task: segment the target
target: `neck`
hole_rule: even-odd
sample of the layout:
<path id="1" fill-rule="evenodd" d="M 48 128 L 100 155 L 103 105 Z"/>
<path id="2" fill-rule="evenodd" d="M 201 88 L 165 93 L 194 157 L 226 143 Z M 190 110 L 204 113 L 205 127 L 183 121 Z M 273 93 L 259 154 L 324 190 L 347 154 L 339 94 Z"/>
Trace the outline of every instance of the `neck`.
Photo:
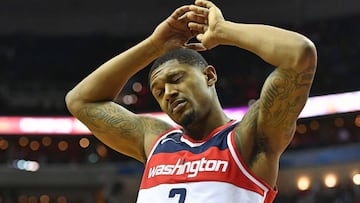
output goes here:
<path id="1" fill-rule="evenodd" d="M 220 112 L 219 112 L 217 117 L 211 116 L 204 116 L 203 119 L 200 119 L 197 121 L 184 128 L 185 133 L 193 139 L 196 140 L 200 140 L 205 138 L 206 137 L 217 128 L 228 123 L 231 119 L 222 111 Z"/>

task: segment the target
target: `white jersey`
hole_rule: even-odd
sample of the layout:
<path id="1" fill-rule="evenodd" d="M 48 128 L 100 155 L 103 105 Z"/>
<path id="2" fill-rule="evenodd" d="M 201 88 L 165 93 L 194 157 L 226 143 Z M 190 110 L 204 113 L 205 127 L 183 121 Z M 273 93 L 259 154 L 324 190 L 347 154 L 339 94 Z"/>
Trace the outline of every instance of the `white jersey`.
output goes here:
<path id="1" fill-rule="evenodd" d="M 271 203 L 274 199 L 277 192 L 253 174 L 244 163 L 236 147 L 234 136 L 234 128 L 238 123 L 233 121 L 218 128 L 206 138 L 200 141 L 193 140 L 178 129 L 173 129 L 167 132 L 156 141 L 150 153 L 147 161 L 138 196 L 137 203 L 226 203 Z"/>

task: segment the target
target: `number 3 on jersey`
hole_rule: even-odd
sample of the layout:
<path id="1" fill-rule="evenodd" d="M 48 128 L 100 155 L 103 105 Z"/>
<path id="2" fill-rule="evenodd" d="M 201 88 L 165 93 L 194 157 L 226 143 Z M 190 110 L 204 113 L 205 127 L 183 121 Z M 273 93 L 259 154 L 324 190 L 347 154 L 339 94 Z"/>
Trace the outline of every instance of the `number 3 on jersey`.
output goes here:
<path id="1" fill-rule="evenodd" d="M 169 195 L 168 197 L 170 198 L 174 198 L 177 194 L 179 195 L 179 199 L 178 203 L 184 203 L 185 201 L 186 193 L 186 189 L 184 188 L 174 188 L 170 190 Z"/>

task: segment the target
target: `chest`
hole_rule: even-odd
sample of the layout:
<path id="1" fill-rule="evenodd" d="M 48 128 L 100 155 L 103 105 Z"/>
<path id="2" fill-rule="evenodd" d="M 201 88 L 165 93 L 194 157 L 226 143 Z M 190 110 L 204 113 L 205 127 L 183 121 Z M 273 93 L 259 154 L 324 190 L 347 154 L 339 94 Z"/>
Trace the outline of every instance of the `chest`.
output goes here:
<path id="1" fill-rule="evenodd" d="M 189 182 L 214 181 L 227 182 L 238 175 L 238 169 L 230 151 L 228 143 L 229 136 L 229 132 L 216 135 L 207 141 L 196 143 L 189 141 L 180 134 L 166 137 L 159 141 L 155 148 L 146 165 L 143 178 L 143 183 L 149 183 L 149 185 L 153 185 L 167 183 L 171 184 Z"/>

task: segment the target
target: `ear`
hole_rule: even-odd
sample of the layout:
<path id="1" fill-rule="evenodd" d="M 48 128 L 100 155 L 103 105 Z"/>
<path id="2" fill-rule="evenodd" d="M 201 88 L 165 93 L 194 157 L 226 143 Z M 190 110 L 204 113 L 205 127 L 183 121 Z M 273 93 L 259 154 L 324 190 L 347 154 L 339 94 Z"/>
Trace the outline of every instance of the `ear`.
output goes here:
<path id="1" fill-rule="evenodd" d="M 203 70 L 204 74 L 206 77 L 207 82 L 208 86 L 212 86 L 216 83 L 217 79 L 217 76 L 215 68 L 212 66 L 210 65 L 208 66 Z"/>

